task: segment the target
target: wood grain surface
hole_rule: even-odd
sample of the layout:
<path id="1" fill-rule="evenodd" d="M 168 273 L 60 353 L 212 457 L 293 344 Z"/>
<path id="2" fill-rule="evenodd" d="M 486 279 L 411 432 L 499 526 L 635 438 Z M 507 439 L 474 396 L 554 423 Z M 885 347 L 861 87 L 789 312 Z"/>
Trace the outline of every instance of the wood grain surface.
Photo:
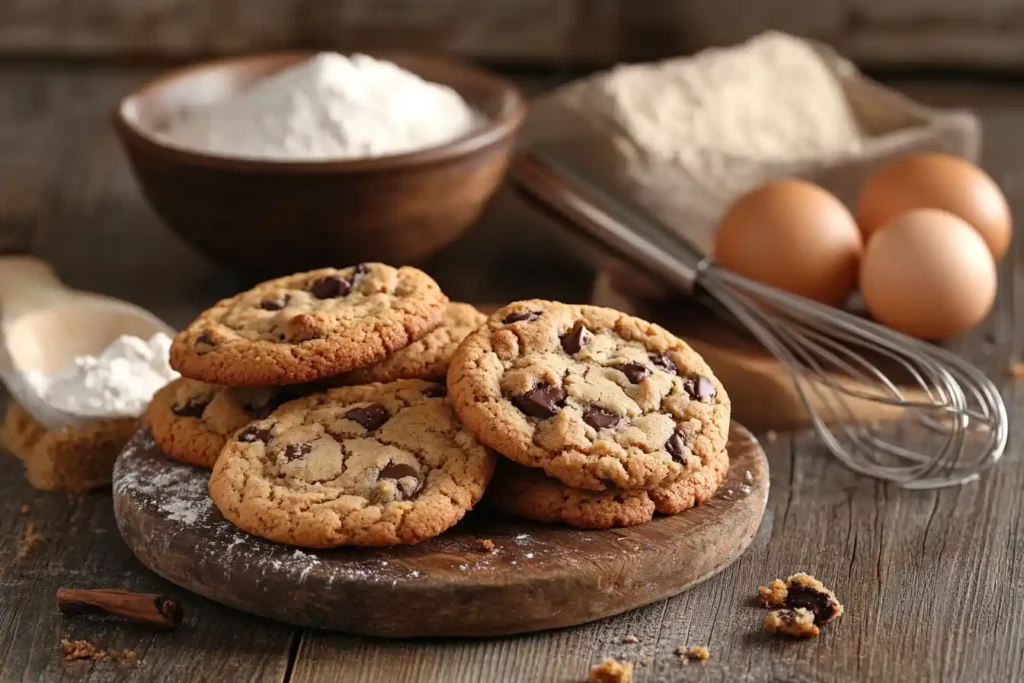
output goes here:
<path id="1" fill-rule="evenodd" d="M 477 637 L 528 632 L 580 624 L 617 614 L 679 594 L 727 568 L 749 546 L 760 524 L 768 494 L 768 469 L 762 449 L 748 430 L 735 422 L 730 429 L 730 470 L 716 497 L 696 508 L 638 526 L 611 530 L 583 530 L 519 521 L 479 507 L 454 528 L 438 537 L 413 546 L 306 551 L 269 542 L 241 532 L 218 513 L 207 492 L 208 471 L 168 460 L 147 430 L 138 431 L 115 465 L 113 488 L 115 517 L 124 541 L 147 567 L 178 585 L 237 609 L 301 626 L 383 637 Z M 479 539 L 491 540 L 494 551 L 481 551 Z"/>
<path id="2" fill-rule="evenodd" d="M 1024 469 L 1021 462 L 1024 422 L 1014 419 L 1005 461 L 975 485 L 936 492 L 911 493 L 852 474 L 828 456 L 805 431 L 762 440 L 770 464 L 772 485 L 764 521 L 748 552 L 723 572 L 680 596 L 588 625 L 520 636 L 475 640 L 385 641 L 289 627 L 247 616 L 193 595 L 147 572 L 118 537 L 109 492 L 73 498 L 34 491 L 25 484 L 17 460 L 0 457 L 0 680 L 97 682 L 190 680 L 324 683 L 342 681 L 569 683 L 585 680 L 588 667 L 611 654 L 649 665 L 637 668 L 638 683 L 796 681 L 801 683 L 1015 681 L 1024 669 L 1024 588 L 1020 568 L 1024 563 Z M 0 247 L 31 246 L 51 260 L 69 284 L 133 300 L 179 327 L 215 299 L 246 284 L 200 257 L 161 226 L 139 195 L 106 121 L 110 105 L 154 70 L 7 62 L 0 65 Z M 428 267 L 452 296 L 486 302 L 540 296 L 582 302 L 588 297 L 593 274 L 556 240 L 552 226 L 504 192 L 479 225 Z M 984 165 L 1003 186 L 1016 213 L 1024 216 L 1024 90 L 1015 84 L 929 81 L 891 83 L 924 102 L 975 108 L 984 123 Z M 953 347 L 998 379 L 1012 416 L 1024 412 L 1024 393 L 1006 369 L 1024 353 L 1024 249 L 1019 240 L 1000 268 L 1000 294 L 991 317 Z M 817 639 L 799 642 L 778 641 L 759 631 L 764 612 L 749 603 L 759 583 L 804 569 L 835 589 L 847 613 Z M 54 594 L 59 586 L 131 588 L 174 596 L 185 608 L 185 623 L 173 633 L 156 633 L 110 621 L 59 617 Z M 59 638 L 87 638 L 102 647 L 133 647 L 141 656 L 137 665 L 61 661 Z M 685 643 L 708 645 L 713 657 L 705 664 L 682 664 L 671 652 Z M 25 544 L 29 523 L 41 540 Z M 639 637 L 635 646 L 621 642 L 627 633 Z"/>
<path id="3" fill-rule="evenodd" d="M 177 58 L 272 49 L 298 45 L 362 50 L 385 47 L 417 47 L 500 61 L 552 65 L 591 64 L 663 57 L 737 42 L 768 28 L 828 40 L 861 62 L 887 66 L 912 65 L 1018 67 L 1022 64 L 1020 11 L 1013 0 L 903 0 L 895 5 L 889 0 L 643 0 L 429 0 L 220 0 L 214 3 L 202 0 L 21 0 L 0 3 L 0 54 L 137 58 L 142 55 Z"/>

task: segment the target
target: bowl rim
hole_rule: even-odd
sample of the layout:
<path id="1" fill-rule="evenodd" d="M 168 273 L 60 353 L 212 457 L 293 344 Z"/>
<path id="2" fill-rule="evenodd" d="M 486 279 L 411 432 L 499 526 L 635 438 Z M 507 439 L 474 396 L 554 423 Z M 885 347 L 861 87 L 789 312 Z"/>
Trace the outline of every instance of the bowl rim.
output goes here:
<path id="1" fill-rule="evenodd" d="M 439 163 L 471 154 L 514 135 L 523 124 L 527 110 L 526 100 L 520 89 L 511 81 L 465 60 L 410 50 L 374 50 L 340 51 L 341 55 L 365 54 L 378 59 L 404 59 L 430 62 L 481 81 L 505 99 L 499 117 L 484 116 L 486 123 L 444 144 L 410 152 L 374 157 L 339 160 L 276 160 L 218 155 L 167 144 L 126 115 L 126 109 L 149 91 L 163 87 L 169 83 L 205 72 L 222 69 L 244 63 L 276 59 L 311 57 L 323 51 L 317 50 L 297 49 L 265 52 L 207 60 L 165 71 L 141 84 L 115 104 L 111 113 L 115 129 L 126 145 L 173 163 L 229 171 L 259 173 L 360 173 L 397 170 Z"/>

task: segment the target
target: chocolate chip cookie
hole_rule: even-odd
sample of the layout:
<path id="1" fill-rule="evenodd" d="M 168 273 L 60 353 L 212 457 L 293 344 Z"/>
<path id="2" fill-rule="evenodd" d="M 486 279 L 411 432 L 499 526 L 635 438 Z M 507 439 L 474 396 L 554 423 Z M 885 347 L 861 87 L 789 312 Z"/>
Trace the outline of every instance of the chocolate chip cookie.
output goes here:
<path id="1" fill-rule="evenodd" d="M 328 380 L 330 384 L 337 386 L 392 381 L 399 379 L 421 379 L 431 381 L 444 381 L 450 360 L 456 349 L 465 337 L 485 321 L 488 317 L 469 304 L 452 302 L 447 306 L 441 326 L 434 330 L 418 341 L 398 351 L 381 361 Z"/>
<path id="2" fill-rule="evenodd" d="M 452 360 L 447 378 L 454 407 L 468 428 L 484 443 L 520 464 L 541 469 L 570 487 L 598 491 L 612 488 L 653 490 L 666 487 L 698 471 L 725 449 L 730 419 L 730 399 L 703 359 L 687 344 L 655 324 L 606 308 L 533 300 L 513 303 L 499 310 L 463 341 Z"/>
<path id="3" fill-rule="evenodd" d="M 214 467 L 210 482 L 211 496 L 225 518 L 249 533 L 282 543 L 318 548 L 352 545 L 412 544 L 437 535 L 454 525 L 480 499 L 495 467 L 496 456 L 465 431 L 445 397 L 444 385 L 415 380 L 403 380 L 392 383 L 336 388 L 285 404 L 266 419 L 257 420 L 233 435 Z"/>
<path id="4" fill-rule="evenodd" d="M 180 377 L 156 392 L 144 417 L 162 451 L 171 458 L 193 465 L 212 468 L 230 435 L 255 419 L 265 418 L 283 403 L 300 395 L 299 389 L 290 387 L 238 388 L 209 384 Z"/>
<path id="5" fill-rule="evenodd" d="M 728 457 L 725 451 L 714 451 L 702 467 L 666 487 L 649 490 L 609 490 L 598 492 L 570 488 L 538 469 L 525 467 L 503 459 L 499 464 L 496 476 L 488 489 L 485 500 L 492 507 L 525 519 L 550 523 L 562 523 L 581 528 L 598 529 L 635 526 L 652 520 L 656 512 L 665 515 L 677 514 L 712 498 L 728 471 Z"/>
<path id="6" fill-rule="evenodd" d="M 421 338 L 440 325 L 448 301 L 436 283 L 422 271 L 410 267 L 394 268 L 385 264 L 371 263 L 345 268 L 327 268 L 271 280 L 219 303 L 201 314 L 175 338 L 170 351 L 170 364 L 186 377 L 210 383 L 233 386 L 268 386 L 309 382 L 346 372 L 381 360 Z"/>

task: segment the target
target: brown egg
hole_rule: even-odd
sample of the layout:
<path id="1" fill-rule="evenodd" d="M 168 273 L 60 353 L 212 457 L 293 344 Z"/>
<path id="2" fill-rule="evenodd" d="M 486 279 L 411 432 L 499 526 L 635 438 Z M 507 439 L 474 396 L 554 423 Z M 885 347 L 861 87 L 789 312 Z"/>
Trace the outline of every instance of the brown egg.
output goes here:
<path id="1" fill-rule="evenodd" d="M 988 247 L 977 231 L 960 218 L 948 212 L 934 209 L 915 209 L 879 229 L 868 244 L 860 267 L 860 284 L 866 307 L 876 320 L 887 326 L 915 337 L 928 340 L 944 339 L 967 331 L 984 319 L 994 302 L 997 288 L 996 266 Z"/>
<path id="2" fill-rule="evenodd" d="M 940 154 L 919 154 L 899 158 L 885 165 L 870 178 L 861 189 L 857 206 L 857 219 L 867 243 L 880 227 L 913 209 L 920 208 L 942 209 L 958 216 L 979 231 L 997 262 L 1006 254 L 1012 237 L 1012 218 L 1006 199 L 995 181 L 981 169 L 962 158 Z"/>
<path id="3" fill-rule="evenodd" d="M 862 239 L 852 215 L 836 197 L 814 184 L 797 180 L 783 180 L 770 183 L 739 198 L 720 221 L 715 238 L 715 260 L 724 268 L 758 281 L 801 296 L 831 305 L 842 305 L 855 288 L 862 247 Z"/>

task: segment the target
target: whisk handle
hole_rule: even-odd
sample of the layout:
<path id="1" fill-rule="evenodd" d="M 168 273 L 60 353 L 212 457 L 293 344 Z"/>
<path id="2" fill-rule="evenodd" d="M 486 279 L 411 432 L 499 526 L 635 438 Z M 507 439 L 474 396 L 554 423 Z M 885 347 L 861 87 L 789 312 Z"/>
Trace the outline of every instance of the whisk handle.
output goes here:
<path id="1" fill-rule="evenodd" d="M 579 171 L 550 152 L 533 149 L 519 154 L 512 164 L 511 175 L 513 181 L 533 199 L 567 220 L 568 224 L 601 243 L 617 255 L 624 257 L 651 275 L 668 282 L 686 293 L 693 293 L 699 277 L 710 261 L 692 244 L 643 212 L 617 199 Z"/>

